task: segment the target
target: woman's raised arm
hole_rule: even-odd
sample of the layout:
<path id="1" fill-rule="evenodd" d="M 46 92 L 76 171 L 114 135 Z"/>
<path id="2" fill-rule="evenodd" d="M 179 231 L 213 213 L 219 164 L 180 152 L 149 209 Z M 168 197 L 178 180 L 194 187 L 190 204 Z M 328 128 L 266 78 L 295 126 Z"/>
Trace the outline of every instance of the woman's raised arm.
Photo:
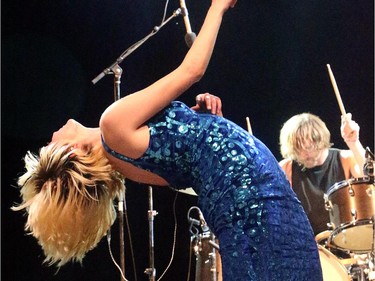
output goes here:
<path id="1" fill-rule="evenodd" d="M 144 123 L 175 99 L 195 83 L 199 81 L 205 72 L 212 54 L 219 29 L 222 21 L 222 17 L 226 10 L 235 5 L 236 0 L 212 0 L 211 4 L 202 27 L 195 41 L 182 62 L 177 68 L 151 85 L 133 94 L 127 96 L 109 106 L 102 116 L 100 123 L 101 130 L 106 142 L 115 149 L 119 143 L 131 145 L 133 142 L 138 143 L 137 139 L 137 135 L 143 128 Z"/>

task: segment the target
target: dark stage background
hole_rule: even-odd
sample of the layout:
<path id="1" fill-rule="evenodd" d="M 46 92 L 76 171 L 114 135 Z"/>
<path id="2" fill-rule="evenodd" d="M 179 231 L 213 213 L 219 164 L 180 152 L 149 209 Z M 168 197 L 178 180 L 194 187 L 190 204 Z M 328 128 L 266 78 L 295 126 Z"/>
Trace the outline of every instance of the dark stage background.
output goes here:
<path id="1" fill-rule="evenodd" d="M 9 210 L 13 203 L 20 202 L 15 179 L 24 171 L 22 158 L 27 150 L 36 151 L 50 140 L 51 134 L 70 118 L 74 118 L 88 126 L 96 126 L 102 112 L 113 100 L 113 75 L 106 76 L 95 85 L 90 82 L 131 45 L 148 34 L 161 21 L 165 1 L 70 1 L 66 0 L 36 1 L 2 0 L 2 187 L 2 229 L 1 250 L 2 280 L 120 280 L 119 273 L 111 261 L 105 239 L 87 255 L 82 264 L 69 264 L 58 270 L 42 265 L 43 255 L 34 237 L 25 235 L 23 228 L 25 217 Z M 224 115 L 246 129 L 245 117 L 249 115 L 254 134 L 265 143 L 279 161 L 278 136 L 282 123 L 295 114 L 308 111 L 319 115 L 330 129 L 335 147 L 346 148 L 340 136 L 340 112 L 327 71 L 326 64 L 331 64 L 346 109 L 361 126 L 360 138 L 364 146 L 369 146 L 374 152 L 374 2 L 369 0 L 359 1 L 338 0 L 280 1 L 247 1 L 239 0 L 236 7 L 226 14 L 213 57 L 205 77 L 182 97 L 182 101 L 192 105 L 196 94 L 208 91 L 221 97 L 224 105 Z M 185 29 L 182 17 L 177 17 L 121 63 L 123 70 L 121 90 L 123 96 L 142 88 L 170 71 L 180 63 L 188 48 L 184 41 Z M 148 224 L 147 219 L 148 199 L 147 186 L 127 182 L 127 207 L 137 270 L 138 281 L 149 279 L 143 272 L 148 266 Z M 155 218 L 155 265 L 158 278 L 170 260 L 173 243 L 173 205 L 175 193 L 171 190 L 154 187 L 154 207 L 158 214 Z M 187 210 L 197 203 L 195 197 L 179 193 L 176 201 L 177 223 L 177 242 L 173 262 L 163 280 L 186 280 L 189 263 L 189 232 L 186 220 Z M 197 33 L 201 25 L 210 0 L 193 1 L 187 0 L 193 30 Z M 128 238 L 126 244 L 126 277 L 134 281 Z M 112 231 L 112 248 L 118 260 L 118 226 L 116 221 Z M 167 17 L 180 5 L 177 0 L 170 0 Z"/>

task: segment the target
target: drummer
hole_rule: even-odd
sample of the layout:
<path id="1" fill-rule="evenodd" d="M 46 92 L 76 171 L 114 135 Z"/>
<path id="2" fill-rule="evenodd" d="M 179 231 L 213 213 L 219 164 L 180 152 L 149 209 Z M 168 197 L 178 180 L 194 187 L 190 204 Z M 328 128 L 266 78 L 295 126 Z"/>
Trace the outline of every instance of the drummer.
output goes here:
<path id="1" fill-rule="evenodd" d="M 283 126 L 280 133 L 280 148 L 281 154 L 284 159 L 279 163 L 284 171 L 293 188 L 301 202 L 309 219 L 315 235 L 329 229 L 327 225 L 330 221 L 329 212 L 325 210 L 324 194 L 336 183 L 351 178 L 355 178 L 364 177 L 363 168 L 365 161 L 365 151 L 359 139 L 359 125 L 352 118 L 351 112 L 341 117 L 341 135 L 349 149 L 341 149 L 333 148 L 330 139 L 330 133 L 325 124 L 318 116 L 308 113 L 303 113 L 291 117 Z"/>

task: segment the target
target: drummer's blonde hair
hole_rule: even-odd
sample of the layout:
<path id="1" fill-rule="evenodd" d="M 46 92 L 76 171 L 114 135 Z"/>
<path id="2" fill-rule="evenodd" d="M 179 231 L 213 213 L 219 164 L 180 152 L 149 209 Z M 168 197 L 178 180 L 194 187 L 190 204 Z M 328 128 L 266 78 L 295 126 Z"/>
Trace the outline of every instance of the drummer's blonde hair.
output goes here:
<path id="1" fill-rule="evenodd" d="M 293 160 L 297 159 L 298 152 L 306 148 L 306 144 L 314 146 L 312 148 L 318 150 L 328 148 L 332 146 L 332 143 L 330 141 L 330 133 L 324 122 L 317 116 L 313 114 L 309 113 L 304 113 L 293 116 L 285 122 L 280 132 L 280 136 L 279 140 L 280 144 L 280 152 L 284 159 L 289 158 Z"/>
<path id="2" fill-rule="evenodd" d="M 113 170 L 103 152 L 101 146 L 95 147 L 86 152 L 79 149 L 74 149 L 68 144 L 55 144 L 41 148 L 38 156 L 28 152 L 24 158 L 26 170 L 25 174 L 19 177 L 18 182 L 23 202 L 11 209 L 16 210 L 26 209 L 27 219 L 25 230 L 29 232 L 37 239 L 45 254 L 45 261 L 50 265 L 55 264 L 59 267 L 69 261 L 76 261 L 81 262 L 86 253 L 95 247 L 113 223 L 116 217 L 113 200 L 120 192 L 124 192 L 122 180 L 118 173 Z"/>

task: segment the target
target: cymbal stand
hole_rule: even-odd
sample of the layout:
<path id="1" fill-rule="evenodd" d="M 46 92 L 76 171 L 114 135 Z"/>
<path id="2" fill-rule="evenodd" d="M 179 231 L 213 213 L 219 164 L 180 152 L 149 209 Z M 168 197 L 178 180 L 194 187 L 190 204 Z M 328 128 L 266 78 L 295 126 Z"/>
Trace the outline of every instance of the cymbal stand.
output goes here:
<path id="1" fill-rule="evenodd" d="M 120 192 L 118 200 L 118 209 L 119 229 L 120 259 L 121 277 L 120 281 L 126 281 L 125 276 L 125 253 L 124 230 L 124 216 L 126 211 L 125 190 L 126 190 L 125 183 L 125 178 L 123 181 L 123 190 Z M 118 64 L 114 64 L 110 72 L 114 74 L 114 101 L 120 100 L 120 88 L 121 82 L 122 68 Z"/>
<path id="2" fill-rule="evenodd" d="M 374 252 L 372 252 L 368 254 L 368 273 L 367 271 L 368 280 L 375 280 L 374 262 Z M 363 280 L 365 280 L 364 278 Z"/>
<path id="3" fill-rule="evenodd" d="M 125 276 L 125 255 L 124 228 L 124 212 L 126 212 L 125 191 L 125 184 L 124 187 L 119 196 L 118 205 L 119 230 L 120 248 L 120 265 L 123 275 L 122 277 L 121 275 L 121 281 L 125 281 L 123 276 Z M 120 99 L 120 88 L 121 82 L 122 68 L 117 64 L 116 63 L 111 69 L 114 75 L 114 101 L 116 101 Z M 124 179 L 123 183 L 123 185 L 125 181 Z"/>
<path id="4" fill-rule="evenodd" d="M 110 66 L 106 68 L 98 75 L 91 81 L 94 85 L 106 75 L 110 74 L 114 74 L 114 101 L 120 100 L 120 92 L 121 76 L 123 71 L 119 65 L 123 60 L 144 43 L 151 37 L 153 36 L 165 25 L 173 18 L 178 16 L 182 14 L 181 8 L 179 8 L 173 12 L 173 14 L 167 19 L 162 21 L 162 22 L 159 26 L 155 26 L 151 32 L 146 36 L 142 39 L 137 42 L 124 51 Z M 123 233 L 124 229 L 123 219 L 124 215 L 123 210 L 124 212 L 125 193 L 121 193 L 119 200 L 118 212 L 120 233 L 120 244 L 121 268 L 122 274 L 121 281 L 127 280 L 122 277 L 125 276 L 125 265 L 124 242 L 124 237 Z M 150 275 L 151 280 L 155 280 L 154 266 L 153 261 L 153 235 L 150 235 L 150 240 L 152 237 L 152 241 L 150 243 L 152 251 L 150 254 L 150 268 L 145 271 L 153 270 Z M 154 231 L 150 222 L 150 232 Z M 149 218 L 155 214 L 150 215 L 150 210 L 149 212 Z M 152 197 L 152 191 L 150 191 L 151 195 Z M 152 205 L 152 199 L 151 202 Z"/>
<path id="5" fill-rule="evenodd" d="M 368 263 L 368 280 L 371 280 L 369 281 L 375 280 L 375 213 L 374 213 L 372 218 L 373 230 L 372 250 L 368 255 L 369 262 Z M 375 191 L 374 170 L 374 160 L 370 160 L 372 161 L 368 161 L 368 165 L 367 170 L 369 171 L 368 175 L 370 179 L 370 182 L 372 182 L 372 191 L 371 193 L 374 198 L 375 196 Z M 373 199 L 373 211 L 375 212 L 375 199 Z"/>
<path id="6" fill-rule="evenodd" d="M 151 281 L 155 281 L 156 274 L 156 270 L 154 266 L 154 234 L 153 230 L 154 230 L 153 226 L 154 218 L 157 214 L 157 212 L 153 210 L 153 198 L 152 187 L 150 186 L 148 187 L 149 195 L 149 208 L 148 212 L 149 230 L 149 268 L 146 269 L 144 273 L 148 275 L 149 275 L 149 280 Z"/>
<path id="7" fill-rule="evenodd" d="M 370 194 L 374 197 L 375 197 L 375 193 L 374 166 L 374 155 L 369 148 L 370 147 L 366 147 L 365 154 L 366 161 L 363 168 L 363 173 L 364 171 L 365 176 L 369 178 L 370 183 L 372 183 L 372 188 L 371 186 Z M 375 280 L 375 213 L 374 213 L 372 218 L 373 230 L 372 250 L 368 255 L 368 280 Z M 375 201 L 373 201 L 373 211 L 375 212 Z"/>

